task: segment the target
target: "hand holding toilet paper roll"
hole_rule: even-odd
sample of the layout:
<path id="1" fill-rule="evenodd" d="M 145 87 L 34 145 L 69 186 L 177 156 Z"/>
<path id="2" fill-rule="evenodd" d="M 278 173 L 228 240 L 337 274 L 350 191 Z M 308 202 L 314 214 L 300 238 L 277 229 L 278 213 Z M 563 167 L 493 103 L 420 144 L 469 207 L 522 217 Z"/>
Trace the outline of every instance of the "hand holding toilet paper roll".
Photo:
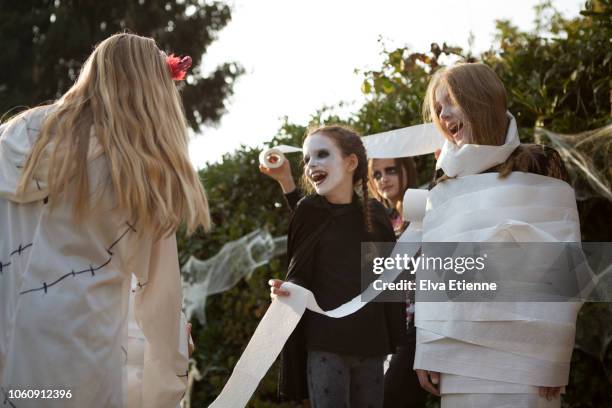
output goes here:
<path id="1" fill-rule="evenodd" d="M 301 148 L 285 145 L 281 145 L 262 150 L 259 156 L 259 163 L 271 169 L 275 169 L 281 167 L 286 159 L 285 154 L 288 153 L 300 152 L 303 150 Z"/>
<path id="2" fill-rule="evenodd" d="M 425 215 L 428 195 L 429 191 L 421 189 L 407 189 L 405 192 L 402 204 L 403 208 L 403 217 L 404 221 L 413 222 L 421 222 Z"/>

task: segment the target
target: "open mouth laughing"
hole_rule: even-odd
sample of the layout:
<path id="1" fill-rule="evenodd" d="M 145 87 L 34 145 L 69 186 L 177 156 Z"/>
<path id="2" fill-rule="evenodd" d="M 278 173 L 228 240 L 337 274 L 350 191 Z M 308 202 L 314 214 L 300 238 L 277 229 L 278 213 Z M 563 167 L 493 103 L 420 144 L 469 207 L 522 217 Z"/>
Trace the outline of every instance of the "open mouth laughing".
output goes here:
<path id="1" fill-rule="evenodd" d="M 461 122 L 457 122 L 449 124 L 447 128 L 453 137 L 457 136 L 459 132 L 463 127 L 463 123 Z"/>
<path id="2" fill-rule="evenodd" d="M 451 122 L 446 124 L 446 128 L 448 132 L 455 142 L 456 143 L 463 141 L 463 133 L 462 131 L 464 127 L 464 125 L 462 121 L 458 121 L 456 122 Z"/>
<path id="3" fill-rule="evenodd" d="M 327 173 L 323 171 L 318 170 L 312 171 L 309 176 L 309 177 L 314 183 L 317 186 L 321 184 L 325 181 L 327 177 Z"/>

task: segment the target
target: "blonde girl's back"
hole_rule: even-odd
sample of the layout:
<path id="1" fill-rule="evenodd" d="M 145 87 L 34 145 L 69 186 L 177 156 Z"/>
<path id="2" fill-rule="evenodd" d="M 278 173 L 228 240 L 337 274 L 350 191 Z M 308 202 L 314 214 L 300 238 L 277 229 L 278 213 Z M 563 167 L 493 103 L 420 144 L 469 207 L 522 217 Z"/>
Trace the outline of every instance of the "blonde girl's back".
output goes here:
<path id="1" fill-rule="evenodd" d="M 129 34 L 117 34 L 100 43 L 85 63 L 76 84 L 54 104 L 29 110 L 0 126 L 0 261 L 3 265 L 0 280 L 0 380 L 2 397 L 14 401 L 16 396 L 6 394 L 10 389 L 51 387 L 71 390 L 71 399 L 47 400 L 51 406 L 176 406 L 185 389 L 187 364 L 186 339 L 181 313 L 181 287 L 174 231 L 184 221 L 189 231 L 210 225 L 205 193 L 187 155 L 187 128 L 180 100 L 163 55 L 152 39 Z M 125 337 L 129 294 L 132 293 L 138 336 Z M 128 360 L 142 371 L 128 384 L 122 370 Z M 147 357 L 141 354 L 146 343 Z M 19 406 L 31 406 L 22 400 Z"/>
<path id="2" fill-rule="evenodd" d="M 117 207 L 125 211 L 132 222 L 154 230 L 156 235 L 176 229 L 181 220 L 185 220 L 191 232 L 200 224 L 206 228 L 210 225 L 205 195 L 196 173 L 188 160 L 187 145 L 187 127 L 179 94 L 171 78 L 163 55 L 152 39 L 129 34 L 116 34 L 100 44 L 85 63 L 77 83 L 55 104 L 56 108 L 47 117 L 24 167 L 17 193 L 24 193 L 41 161 L 48 158 L 48 177 L 49 195 L 52 207 L 58 204 L 57 196 L 72 182 L 76 186 L 74 209 L 76 218 L 80 220 L 91 203 L 87 199 L 90 188 L 87 177 L 87 156 L 93 144 L 98 143 L 106 157 L 111 177 L 112 189 L 117 199 Z"/>

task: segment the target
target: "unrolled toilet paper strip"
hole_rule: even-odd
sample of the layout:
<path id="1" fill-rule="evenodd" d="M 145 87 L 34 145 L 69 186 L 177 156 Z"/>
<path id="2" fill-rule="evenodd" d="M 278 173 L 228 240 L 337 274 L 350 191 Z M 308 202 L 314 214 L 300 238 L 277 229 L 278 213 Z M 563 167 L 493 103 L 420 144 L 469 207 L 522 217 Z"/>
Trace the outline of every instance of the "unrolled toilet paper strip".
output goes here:
<path id="1" fill-rule="evenodd" d="M 368 158 L 386 158 L 409 157 L 433 153 L 444 145 L 445 139 L 437 129 L 433 123 L 426 123 L 367 136 L 362 138 L 363 143 L 366 148 Z"/>
<path id="2" fill-rule="evenodd" d="M 302 149 L 297 147 L 286 145 L 279 145 L 271 148 L 265 149 L 260 153 L 259 158 L 259 162 L 263 165 L 271 169 L 279 168 L 284 162 L 286 158 L 284 154 L 298 152 L 302 152 Z"/>
<path id="3" fill-rule="evenodd" d="M 445 139 L 432 123 L 427 123 L 380 133 L 362 137 L 362 141 L 366 149 L 368 158 L 385 158 L 408 157 L 432 153 L 443 147 Z M 259 154 L 259 162 L 263 165 L 271 169 L 279 168 L 285 161 L 285 154 L 297 152 L 301 152 L 302 148 L 286 145 L 279 145 L 271 148 L 265 149 Z"/>
<path id="4" fill-rule="evenodd" d="M 421 189 L 407 189 L 404 195 L 403 202 L 403 217 L 404 221 L 413 222 L 421 222 L 425 216 L 427 203 L 427 199 L 429 191 Z"/>
<path id="5" fill-rule="evenodd" d="M 245 407 L 260 382 L 281 351 L 285 343 L 299 322 L 306 309 L 329 317 L 338 318 L 344 317 L 356 312 L 381 293 L 371 285 L 363 292 L 348 302 L 331 311 L 324 311 L 319 307 L 313 294 L 310 290 L 286 281 L 281 288 L 290 292 L 290 296 L 274 299 L 256 329 L 221 393 L 210 406 L 214 408 L 230 408 Z M 384 282 L 391 282 L 395 280 L 401 271 L 400 269 L 388 269 L 378 278 Z M 413 231 L 410 227 L 404 232 L 404 237 L 420 239 L 420 232 Z M 409 256 L 415 256 L 420 246 L 420 242 L 415 242 L 413 247 L 409 247 Z M 391 256 L 395 256 L 395 251 Z"/>

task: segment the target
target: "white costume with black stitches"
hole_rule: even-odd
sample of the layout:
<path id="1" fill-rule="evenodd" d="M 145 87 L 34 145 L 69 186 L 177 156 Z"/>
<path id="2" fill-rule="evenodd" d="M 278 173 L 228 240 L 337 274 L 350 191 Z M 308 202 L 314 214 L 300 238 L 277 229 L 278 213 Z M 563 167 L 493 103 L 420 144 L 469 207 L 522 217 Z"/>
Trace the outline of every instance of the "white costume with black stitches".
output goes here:
<path id="1" fill-rule="evenodd" d="M 24 162 L 39 133 L 44 116 L 52 107 L 33 110 L 22 117 L 0 127 L 0 286 L 0 399 L 13 407 L 176 407 L 186 390 L 187 340 L 181 312 L 181 288 L 175 236 L 155 242 L 137 233 L 138 226 L 132 226 L 116 209 L 105 158 L 92 135 L 88 167 L 93 206 L 85 220 L 77 226 L 73 221 L 71 203 L 62 196 L 52 212 L 46 202 L 47 192 L 44 160 L 24 194 L 16 195 L 16 188 Z M 29 399 L 9 398 L 15 390 L 70 390 L 71 399 Z M 133 296 L 133 309 L 136 322 L 130 324 L 129 337 L 127 321 L 132 275 L 138 283 Z"/>

